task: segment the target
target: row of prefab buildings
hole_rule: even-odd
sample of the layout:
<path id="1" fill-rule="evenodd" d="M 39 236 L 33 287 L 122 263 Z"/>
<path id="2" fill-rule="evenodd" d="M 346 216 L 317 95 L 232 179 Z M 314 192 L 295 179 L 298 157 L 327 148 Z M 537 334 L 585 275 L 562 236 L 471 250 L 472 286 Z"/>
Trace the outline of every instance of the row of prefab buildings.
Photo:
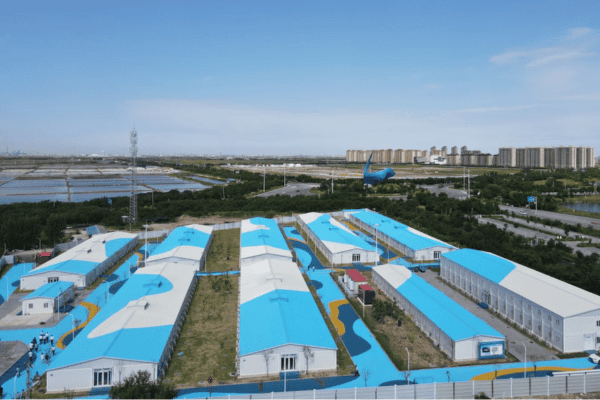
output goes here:
<path id="1" fill-rule="evenodd" d="M 490 253 L 467 249 L 459 249 L 370 210 L 345 210 L 337 219 L 328 214 L 310 213 L 297 216 L 298 225 L 333 266 L 347 266 L 356 263 L 380 263 L 381 251 L 374 242 L 383 243 L 415 262 L 439 262 L 441 278 L 552 346 L 563 353 L 600 349 L 600 297 Z M 196 286 L 199 271 L 203 269 L 207 252 L 213 238 L 213 227 L 199 225 L 190 225 L 175 229 L 152 253 L 145 262 L 77 336 L 73 342 L 53 360 L 47 376 L 47 390 L 53 392 L 108 387 L 139 370 L 149 371 L 154 379 L 160 377 L 166 369 Z M 337 346 L 299 269 L 290 247 L 275 219 L 253 218 L 241 222 L 240 243 L 240 278 L 238 303 L 237 374 L 241 377 L 277 374 L 288 371 L 307 372 L 335 370 L 337 365 Z M 388 264 L 374 266 L 373 282 L 400 306 L 437 345 L 454 360 L 468 360 L 503 356 L 506 344 L 504 336 L 430 285 L 403 265 L 411 265 L 401 258 L 392 261 L 388 255 Z M 136 246 L 137 236 L 121 233 L 98 235 L 26 274 L 21 283 L 25 288 L 36 289 L 57 281 L 71 282 L 78 287 L 87 286 Z M 152 339 L 139 346 L 141 338 Z M 360 232 L 353 226 L 357 226 L 370 235 Z"/>

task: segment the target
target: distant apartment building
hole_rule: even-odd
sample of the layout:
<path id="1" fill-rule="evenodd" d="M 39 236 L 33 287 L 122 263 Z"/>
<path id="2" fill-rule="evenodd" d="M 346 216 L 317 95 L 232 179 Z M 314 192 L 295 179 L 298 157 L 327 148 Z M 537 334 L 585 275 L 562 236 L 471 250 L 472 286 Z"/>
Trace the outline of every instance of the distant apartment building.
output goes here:
<path id="1" fill-rule="evenodd" d="M 500 148 L 498 156 L 498 166 L 507 167 L 516 167 L 516 149 L 513 147 L 509 147 L 505 148 Z"/>
<path id="2" fill-rule="evenodd" d="M 518 148 L 512 147 L 506 147 L 500 148 L 498 154 L 494 155 L 477 150 L 469 150 L 466 145 L 461 147 L 453 146 L 450 153 L 447 153 L 448 146 L 443 146 L 440 151 L 435 145 L 428 150 L 390 149 L 373 150 L 372 163 L 388 164 L 393 163 L 416 163 L 418 158 L 420 162 L 432 162 L 433 158 L 439 161 L 443 158 L 446 164 L 452 166 L 489 166 L 527 168 L 584 169 L 595 167 L 597 161 L 595 155 L 594 148 L 581 146 L 537 147 Z M 346 150 L 346 162 L 366 162 L 372 150 Z"/>

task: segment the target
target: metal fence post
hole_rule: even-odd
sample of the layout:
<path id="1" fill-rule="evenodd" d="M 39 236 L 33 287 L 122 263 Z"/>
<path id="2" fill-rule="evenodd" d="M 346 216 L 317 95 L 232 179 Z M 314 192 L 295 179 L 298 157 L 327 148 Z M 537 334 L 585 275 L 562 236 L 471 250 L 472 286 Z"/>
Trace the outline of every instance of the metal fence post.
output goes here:
<path id="1" fill-rule="evenodd" d="M 394 399 L 396 400 L 397 398 L 397 386 L 395 383 L 394 388 Z"/>
<path id="2" fill-rule="evenodd" d="M 547 376 L 547 396 L 550 396 L 550 376 Z"/>
<path id="3" fill-rule="evenodd" d="M 434 387 L 433 394 L 433 399 L 436 399 L 437 398 L 436 387 L 436 383 L 434 380 L 433 386 L 434 384 L 433 389 Z"/>
<path id="4" fill-rule="evenodd" d="M 355 397 L 355 400 L 357 399 L 357 389 L 355 386 L 355 392 L 354 395 L 355 393 L 354 399 Z"/>
<path id="5" fill-rule="evenodd" d="M 475 396 L 475 381 L 472 381 L 472 393 L 474 399 Z"/>
<path id="6" fill-rule="evenodd" d="M 513 378 L 510 378 L 510 397 L 513 398 Z"/>
<path id="7" fill-rule="evenodd" d="M 587 373 L 584 373 L 583 376 L 583 393 L 586 393 L 586 379 Z"/>
<path id="8" fill-rule="evenodd" d="M 313 389 L 313 400 L 317 399 L 316 398 L 316 389 Z"/>

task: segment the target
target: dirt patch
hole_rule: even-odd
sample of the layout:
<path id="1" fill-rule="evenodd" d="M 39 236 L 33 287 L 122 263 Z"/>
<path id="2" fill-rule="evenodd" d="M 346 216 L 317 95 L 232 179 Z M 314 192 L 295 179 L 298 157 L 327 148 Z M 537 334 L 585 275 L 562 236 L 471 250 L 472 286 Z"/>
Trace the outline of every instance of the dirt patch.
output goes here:
<path id="1" fill-rule="evenodd" d="M 227 217 L 214 216 L 198 217 L 192 217 L 187 215 L 183 215 L 177 218 L 176 222 L 168 223 L 155 223 L 149 225 L 155 230 L 169 230 L 174 229 L 180 226 L 193 224 L 208 225 L 222 224 L 234 222 L 240 222 L 245 218 Z"/>

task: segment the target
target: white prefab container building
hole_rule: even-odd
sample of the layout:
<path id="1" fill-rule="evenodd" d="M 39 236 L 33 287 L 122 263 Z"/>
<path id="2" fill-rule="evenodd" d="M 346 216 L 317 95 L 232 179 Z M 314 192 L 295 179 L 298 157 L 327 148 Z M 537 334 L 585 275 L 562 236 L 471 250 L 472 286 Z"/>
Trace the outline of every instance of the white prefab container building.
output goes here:
<path id="1" fill-rule="evenodd" d="M 22 299 L 22 315 L 54 313 L 59 307 L 63 307 L 66 303 L 68 301 L 74 297 L 74 284 L 71 282 L 62 281 L 64 282 L 58 282 L 48 283 L 31 293 Z"/>
<path id="2" fill-rule="evenodd" d="M 394 300 L 405 313 L 410 315 L 419 328 L 443 351 L 452 359 L 456 361 L 464 361 L 488 358 L 504 358 L 505 344 L 505 337 L 501 334 L 438 290 L 403 266 L 391 264 L 387 264 L 372 268 L 374 283 L 389 297 Z"/>
<path id="3" fill-rule="evenodd" d="M 53 359 L 50 367 L 47 372 L 47 392 L 52 393 L 63 392 L 67 390 L 80 391 L 107 388 L 125 379 L 138 371 L 148 371 L 152 380 L 161 377 L 169 361 L 197 283 L 197 266 L 185 263 L 154 263 L 137 270 L 71 343 Z"/>
<path id="4" fill-rule="evenodd" d="M 63 281 L 73 282 L 77 287 L 82 288 L 92 283 L 104 272 L 135 247 L 138 242 L 137 235 L 123 232 L 112 232 L 105 234 L 97 234 L 75 247 L 52 259 L 21 277 L 20 282 L 20 290 L 35 290 L 48 283 Z"/>
<path id="5" fill-rule="evenodd" d="M 175 228 L 168 236 L 152 253 L 146 260 L 145 265 L 149 265 L 153 263 L 159 263 L 170 262 L 179 264 L 184 263 L 196 266 L 198 271 L 204 267 L 208 250 L 213 239 L 214 235 L 212 226 L 208 226 L 193 224 Z"/>
<path id="6" fill-rule="evenodd" d="M 274 259 L 241 266 L 239 299 L 240 299 L 238 333 L 238 373 L 240 377 L 274 375 L 287 371 L 307 372 L 332 371 L 337 369 L 337 346 L 296 264 L 285 260 Z"/>
<path id="7" fill-rule="evenodd" d="M 348 215 L 351 222 L 362 229 L 377 237 L 377 240 L 383 242 L 392 247 L 398 250 L 408 257 L 415 260 L 439 260 L 441 255 L 450 251 L 455 250 L 455 246 L 450 245 L 378 213 L 366 210 L 345 210 L 346 215 Z"/>
<path id="8" fill-rule="evenodd" d="M 315 243 L 317 247 L 325 256 L 332 265 L 347 265 L 358 262 L 363 263 L 374 263 L 379 261 L 379 254 L 372 245 L 351 231 L 348 227 L 334 219 L 330 215 L 312 212 L 298 216 L 298 221 L 302 229 L 307 232 L 308 236 Z"/>
<path id="9" fill-rule="evenodd" d="M 450 284 L 461 289 L 476 300 L 488 304 L 490 308 L 558 350 L 565 353 L 587 351 L 600 349 L 600 296 L 591 293 L 491 253 L 468 249 L 461 249 L 441 256 L 441 277 Z"/>
<path id="10" fill-rule="evenodd" d="M 293 261 L 293 256 L 279 227 L 276 220 L 259 217 L 254 218 L 241 221 L 240 240 L 240 266 L 249 264 L 268 259 L 277 259 L 285 261 Z"/>

